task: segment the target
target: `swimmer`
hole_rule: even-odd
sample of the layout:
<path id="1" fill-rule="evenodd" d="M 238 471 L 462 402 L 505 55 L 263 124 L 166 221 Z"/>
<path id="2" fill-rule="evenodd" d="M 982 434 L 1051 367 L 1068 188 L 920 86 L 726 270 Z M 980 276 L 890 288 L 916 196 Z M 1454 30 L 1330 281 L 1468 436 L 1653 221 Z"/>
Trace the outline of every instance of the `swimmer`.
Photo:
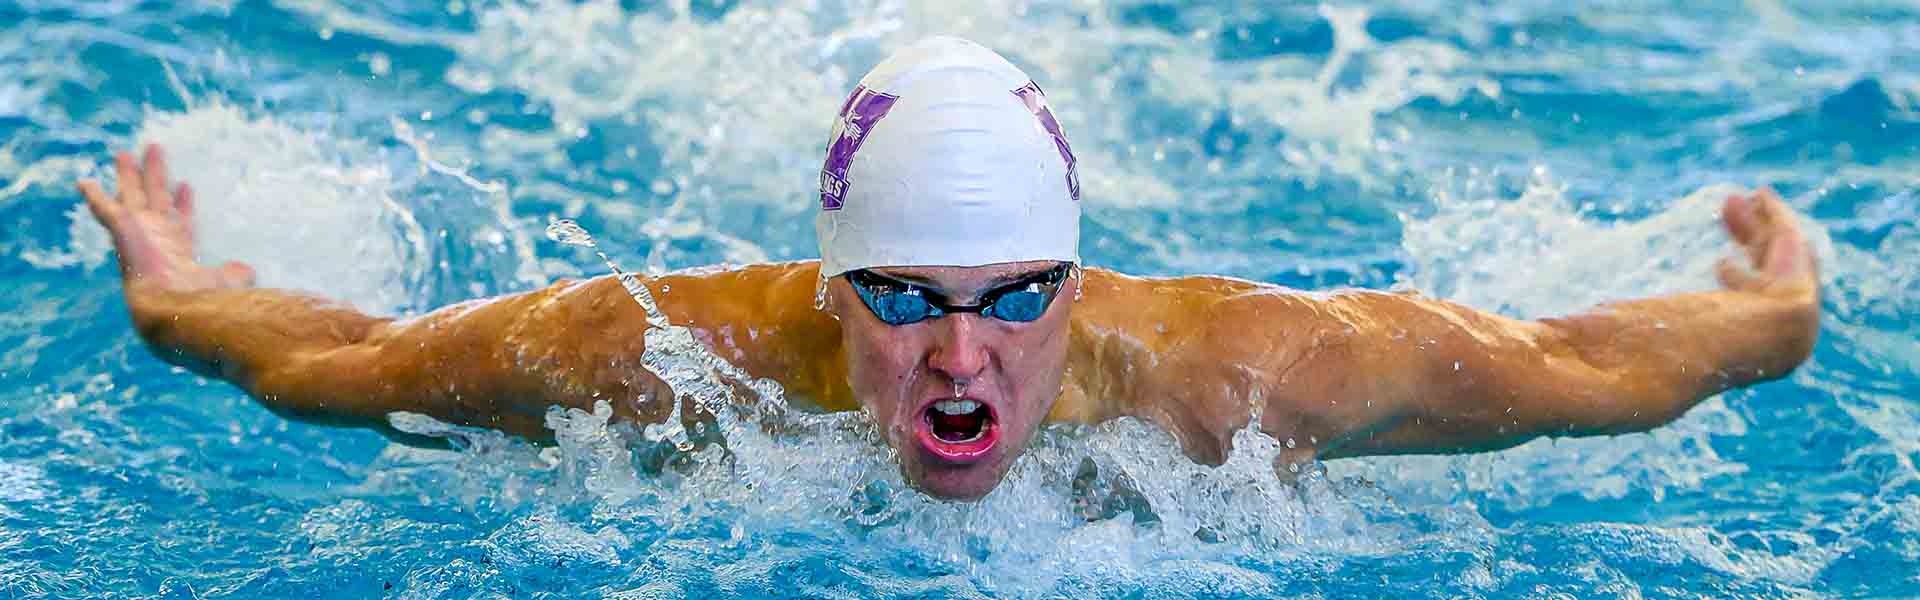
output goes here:
<path id="1" fill-rule="evenodd" d="M 1225 277 L 1144 278 L 1079 265 L 1080 195 L 1073 153 L 1039 86 L 998 54 L 965 40 L 933 37 L 893 54 L 860 80 L 834 120 L 817 198 L 820 260 L 663 275 L 645 280 L 666 316 L 749 373 L 781 383 L 795 406 L 866 412 L 893 450 L 906 480 L 926 494 L 947 499 L 976 499 L 992 491 L 1045 423 L 1140 418 L 1170 430 L 1191 460 L 1217 465 L 1227 458 L 1233 433 L 1257 413 L 1260 431 L 1295 443 L 1278 458 L 1277 471 L 1315 460 L 1386 454 L 1475 452 L 1510 447 L 1540 436 L 1612 435 L 1658 428 L 1718 392 L 1784 377 L 1810 356 L 1820 320 L 1816 265 L 1791 209 L 1769 191 L 1726 199 L 1721 216 L 1743 259 L 1722 261 L 1717 290 L 1617 302 L 1561 318 L 1517 320 L 1410 293 L 1351 291 L 1312 294 Z M 90 180 L 77 185 L 92 213 L 112 233 L 133 323 L 158 357 L 239 386 L 279 415 L 311 422 L 388 430 L 387 414 L 402 410 L 541 440 L 551 438 L 542 418 L 552 406 L 586 409 L 604 398 L 626 422 L 657 422 L 669 415 L 670 390 L 641 366 L 647 316 L 612 277 L 560 282 L 535 291 L 461 303 L 413 319 L 380 318 L 298 291 L 256 288 L 246 264 L 200 265 L 194 257 L 193 189 L 171 183 L 163 150 L 150 146 L 139 163 L 127 152 L 116 155 L 117 196 Z"/>

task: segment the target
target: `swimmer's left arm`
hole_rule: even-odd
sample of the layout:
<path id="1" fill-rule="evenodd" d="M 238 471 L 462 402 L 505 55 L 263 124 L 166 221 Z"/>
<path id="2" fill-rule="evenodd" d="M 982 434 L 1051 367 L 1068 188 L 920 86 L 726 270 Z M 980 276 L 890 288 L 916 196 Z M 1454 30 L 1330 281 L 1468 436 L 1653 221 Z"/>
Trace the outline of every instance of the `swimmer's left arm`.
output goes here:
<path id="1" fill-rule="evenodd" d="M 252 270 L 237 261 L 217 268 L 199 264 L 195 257 L 194 202 L 190 187 L 171 184 L 163 151 L 149 146 L 142 161 L 125 152 L 114 156 L 119 190 L 110 196 L 96 180 L 77 185 L 90 211 L 110 233 L 119 257 L 123 292 L 133 325 L 157 357 L 242 388 L 271 410 L 286 417 L 330 425 L 368 427 L 408 443 L 435 443 L 393 430 L 387 417 L 397 411 L 420 413 L 457 424 L 489 427 L 539 440 L 551 436 L 543 421 L 549 406 L 591 409 L 596 399 L 612 399 L 615 415 L 624 420 L 652 422 L 666 414 L 667 404 L 632 402 L 641 397 L 664 397 L 659 381 L 631 362 L 641 354 L 645 317 L 614 281 L 564 282 L 539 290 L 452 305 L 412 319 L 390 319 L 362 313 L 345 304 L 292 290 L 254 288 Z"/>
<path id="2" fill-rule="evenodd" d="M 1700 401 L 1722 391 L 1784 377 L 1809 357 L 1818 332 L 1819 310 L 1816 266 L 1790 210 L 1768 190 L 1749 198 L 1729 198 L 1723 216 L 1729 231 L 1751 258 L 1752 270 L 1724 262 L 1720 274 L 1725 289 L 1607 304 L 1578 315 L 1534 321 L 1515 320 L 1449 303 L 1410 295 L 1364 292 L 1309 301 L 1313 336 L 1289 362 L 1266 413 L 1265 430 L 1297 438 L 1321 458 L 1377 454 L 1448 453 L 1506 448 L 1540 436 L 1610 435 L 1648 430 L 1675 420 Z"/>

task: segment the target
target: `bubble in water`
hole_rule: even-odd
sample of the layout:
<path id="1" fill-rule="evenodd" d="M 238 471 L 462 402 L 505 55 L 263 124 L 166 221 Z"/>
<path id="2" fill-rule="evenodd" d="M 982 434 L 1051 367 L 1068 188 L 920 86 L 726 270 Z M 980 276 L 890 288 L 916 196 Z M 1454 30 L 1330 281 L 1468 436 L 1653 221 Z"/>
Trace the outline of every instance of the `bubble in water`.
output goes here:
<path id="1" fill-rule="evenodd" d="M 366 58 L 368 65 L 369 72 L 376 76 L 385 76 L 391 73 L 392 63 L 390 56 L 382 52 L 374 52 Z"/>

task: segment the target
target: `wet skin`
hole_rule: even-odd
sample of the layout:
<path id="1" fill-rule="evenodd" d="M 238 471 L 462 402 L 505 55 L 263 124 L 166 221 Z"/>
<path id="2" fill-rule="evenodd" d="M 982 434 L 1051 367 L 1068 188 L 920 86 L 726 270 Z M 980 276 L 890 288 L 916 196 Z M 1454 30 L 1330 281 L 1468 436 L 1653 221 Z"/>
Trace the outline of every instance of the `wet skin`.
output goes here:
<path id="1" fill-rule="evenodd" d="M 904 476 L 932 495 L 955 498 L 976 498 L 989 492 L 1001 479 L 1035 433 L 1060 394 L 1066 363 L 1072 306 L 1079 279 L 1070 276 L 1040 319 L 1025 324 L 961 313 L 899 326 L 882 323 L 858 298 L 844 276 L 829 281 L 829 310 L 840 324 L 844 351 L 849 358 L 848 385 L 898 454 Z M 969 268 L 951 267 L 876 268 L 877 272 L 892 278 L 921 284 L 960 304 L 976 304 L 985 291 L 1055 267 L 1051 262 L 1027 262 Z M 981 402 L 991 414 L 988 447 L 974 456 L 940 451 L 946 445 L 931 437 L 928 412 L 936 401 L 956 398 Z"/>
<path id="2" fill-rule="evenodd" d="M 673 323 L 693 329 L 718 355 L 782 385 L 795 403 L 824 410 L 865 410 L 897 451 L 907 480 L 932 496 L 973 499 L 994 488 L 1043 422 L 1095 423 L 1121 417 L 1146 418 L 1173 433 L 1191 459 L 1217 465 L 1229 454 L 1231 435 L 1258 412 L 1262 431 L 1297 444 L 1276 459 L 1284 466 L 1308 460 L 1377 454 L 1465 452 L 1509 447 L 1540 436 L 1606 435 L 1657 428 L 1719 391 L 1784 377 L 1808 357 L 1819 329 L 1816 265 L 1790 208 L 1766 190 L 1725 200 L 1722 220 L 1743 257 L 1720 264 L 1720 290 L 1616 302 L 1557 319 L 1515 320 L 1414 294 L 1355 291 L 1308 293 L 1223 277 L 1140 278 L 1092 268 L 1073 278 L 1040 321 L 1010 324 L 965 313 L 898 327 L 877 322 L 841 277 L 830 279 L 828 310 L 814 308 L 819 263 L 810 261 L 673 274 L 646 282 Z M 640 365 L 646 316 L 612 278 L 560 282 L 540 290 L 457 304 L 405 321 L 376 317 L 297 291 L 254 288 L 246 265 L 202 266 L 193 259 L 192 191 L 169 185 L 162 153 L 150 147 L 143 165 L 127 154 L 116 156 L 117 196 L 88 180 L 78 186 L 89 207 L 114 238 L 133 322 L 158 357 L 237 384 L 280 415 L 314 422 L 385 429 L 388 412 L 408 411 L 539 439 L 550 436 L 542 418 L 549 406 L 588 407 L 607 399 L 621 419 L 653 422 L 667 417 L 669 392 Z M 953 398 L 956 381 L 963 396 L 990 406 L 998 437 L 979 455 L 959 456 L 919 433 L 930 401 Z M 961 304 L 1005 278 L 1047 268 L 1048 262 L 981 266 L 879 268 L 892 277 L 920 279 Z"/>

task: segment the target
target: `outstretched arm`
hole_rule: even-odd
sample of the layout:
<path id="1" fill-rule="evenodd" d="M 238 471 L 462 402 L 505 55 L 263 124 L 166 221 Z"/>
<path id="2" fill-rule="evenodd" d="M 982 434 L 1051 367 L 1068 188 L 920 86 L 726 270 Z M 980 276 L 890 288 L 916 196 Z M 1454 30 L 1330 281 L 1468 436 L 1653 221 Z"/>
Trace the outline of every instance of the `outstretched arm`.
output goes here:
<path id="1" fill-rule="evenodd" d="M 1723 260 L 1720 267 L 1721 290 L 1613 303 L 1577 315 L 1533 321 L 1512 320 L 1446 302 L 1398 294 L 1365 293 L 1337 296 L 1312 307 L 1322 318 L 1312 340 L 1289 371 L 1290 381 L 1274 391 L 1289 405 L 1332 406 L 1324 409 L 1268 411 L 1270 429 L 1309 431 L 1322 458 L 1374 454 L 1458 452 L 1510 447 L 1539 436 L 1607 435 L 1648 430 L 1677 419 L 1698 402 L 1722 391 L 1783 377 L 1808 358 L 1818 333 L 1819 311 L 1816 265 L 1790 209 L 1769 190 L 1751 196 L 1728 198 L 1723 210 L 1724 225 L 1748 257 L 1748 266 Z"/>
<path id="2" fill-rule="evenodd" d="M 507 357 L 509 332 L 541 317 L 533 308 L 566 291 L 565 285 L 533 293 L 451 306 L 414 320 L 399 321 L 363 314 L 346 305 L 288 290 L 254 289 L 252 269 L 234 261 L 215 269 L 198 264 L 194 257 L 193 192 L 185 183 L 171 187 L 162 149 L 151 145 L 140 162 L 126 152 L 115 155 L 118 196 L 109 196 L 95 180 L 78 184 L 94 217 L 109 230 L 117 250 L 125 295 L 134 325 L 157 356 L 203 375 L 224 379 L 241 387 L 278 414 L 311 422 L 371 427 L 396 436 L 385 424 L 388 412 L 415 411 L 459 424 L 488 426 L 538 438 L 544 435 L 541 416 L 549 404 L 577 405 L 592 392 L 578 395 L 558 377 L 548 381 Z M 600 370 L 571 379 L 592 381 Z"/>
<path id="3" fill-rule="evenodd" d="M 670 392 L 640 364 L 646 316 L 612 278 L 561 283 L 533 292 L 453 305 L 414 319 L 398 320 L 369 316 L 342 304 L 288 290 L 252 288 L 252 270 L 238 262 L 211 269 L 194 261 L 193 193 L 185 184 L 169 189 L 166 162 L 158 146 L 148 148 L 142 166 L 126 153 L 117 154 L 118 196 L 108 196 L 96 181 L 78 184 L 92 213 L 110 232 L 118 250 L 125 294 L 136 328 L 162 359 L 237 384 L 278 414 L 311 422 L 372 427 L 410 442 L 387 428 L 386 414 L 396 411 L 418 412 L 452 423 L 490 427 L 536 439 L 549 437 L 543 416 L 550 405 L 589 408 L 597 399 L 611 402 L 617 418 L 650 422 L 668 415 Z M 726 323 L 779 334 L 723 344 L 736 356 L 779 352 L 762 347 L 804 342 L 827 335 L 816 320 L 789 319 L 773 324 L 748 301 L 805 305 L 788 297 L 806 286 L 804 267 L 775 265 L 706 276 L 671 277 L 647 282 L 672 320 L 704 332 Z M 806 364 L 744 364 L 756 374 L 819 388 Z M 663 283 L 677 289 L 665 295 Z"/>
<path id="4" fill-rule="evenodd" d="M 1513 319 L 1418 295 L 1368 291 L 1310 294 L 1221 277 L 1142 279 L 1089 269 L 1085 300 L 1077 304 L 1068 380 L 1054 418 L 1091 423 L 1125 414 L 1152 420 L 1173 432 L 1192 459 L 1213 464 L 1226 460 L 1233 434 L 1257 413 L 1262 430 L 1286 442 L 1281 462 L 1377 454 L 1447 453 L 1506 448 L 1540 436 L 1604 435 L 1647 430 L 1674 420 L 1698 402 L 1723 390 L 1783 377 L 1808 357 L 1818 332 L 1819 308 L 1815 263 L 1789 209 L 1769 191 L 1726 200 L 1724 223 L 1749 260 L 1720 264 L 1721 290 L 1607 304 L 1574 316 L 1529 321 Z"/>

